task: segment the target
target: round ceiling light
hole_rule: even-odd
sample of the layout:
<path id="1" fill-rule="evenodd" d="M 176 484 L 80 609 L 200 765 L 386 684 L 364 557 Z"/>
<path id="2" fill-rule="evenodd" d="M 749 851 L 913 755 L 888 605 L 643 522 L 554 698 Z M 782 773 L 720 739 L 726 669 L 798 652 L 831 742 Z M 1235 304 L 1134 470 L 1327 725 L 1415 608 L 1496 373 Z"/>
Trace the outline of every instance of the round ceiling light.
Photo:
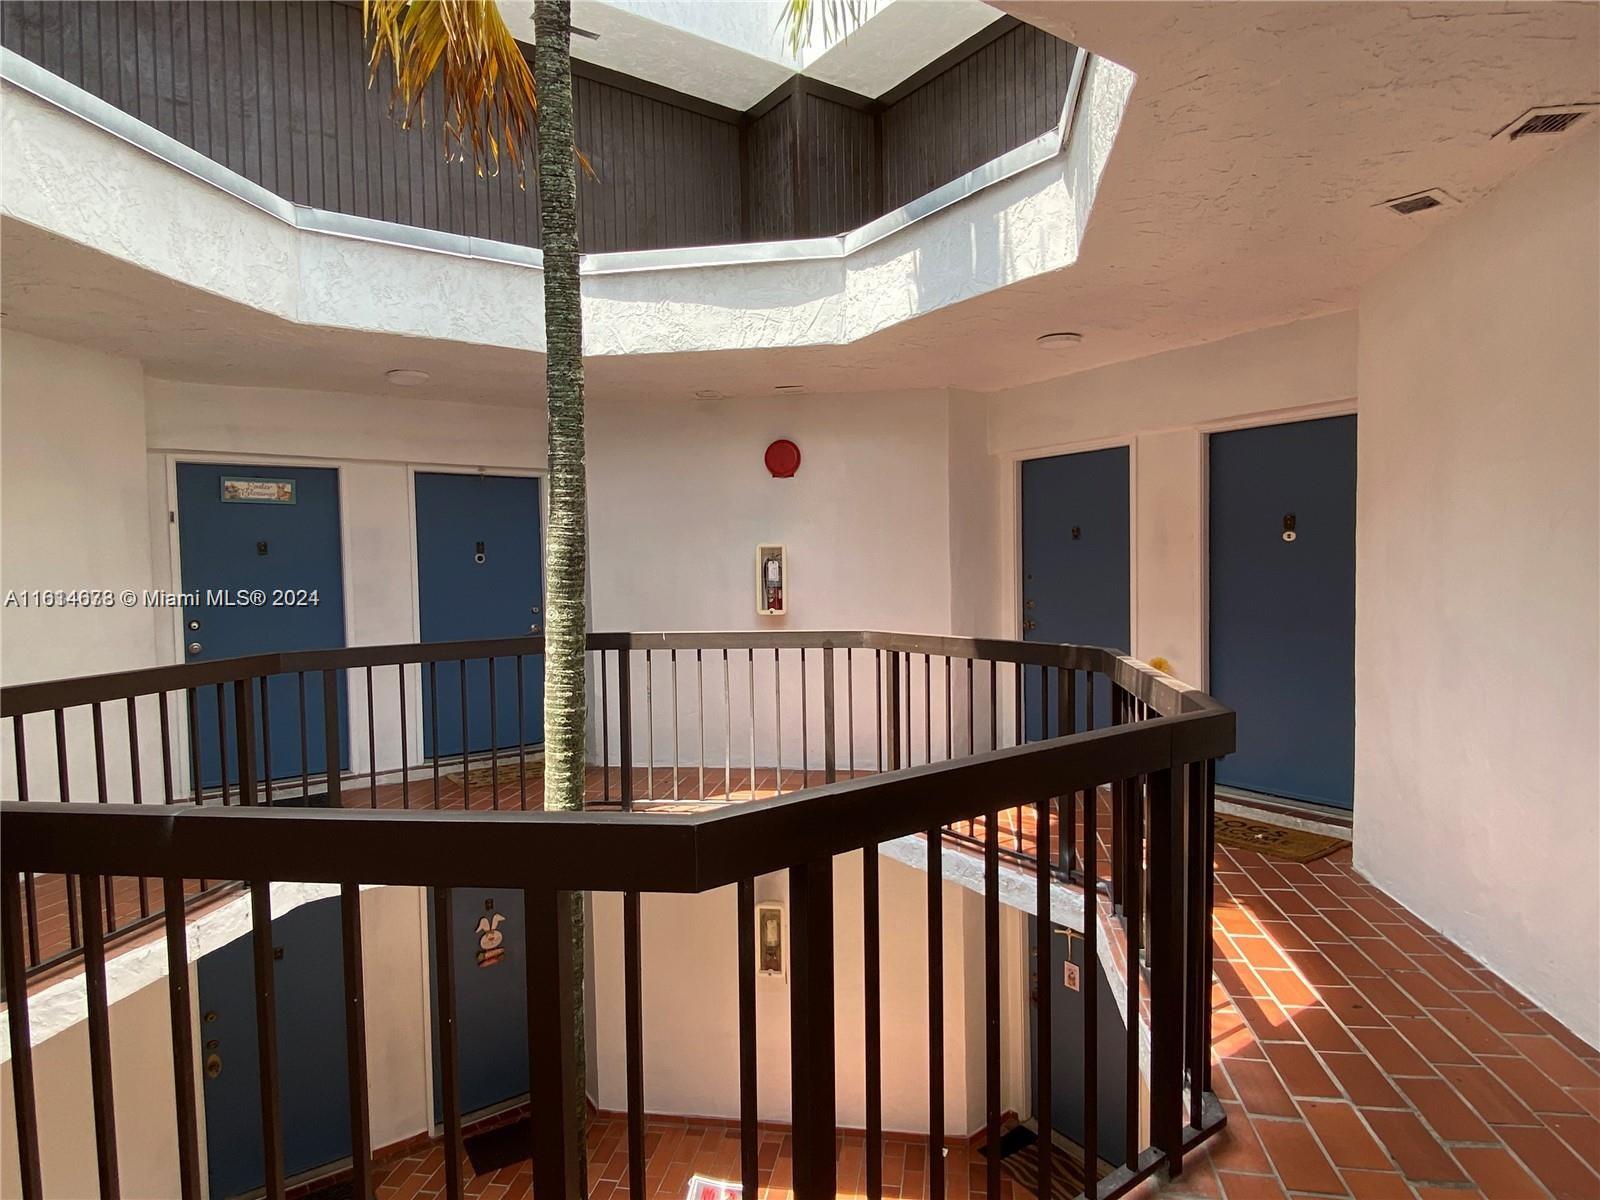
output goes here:
<path id="1" fill-rule="evenodd" d="M 1074 347 L 1082 342 L 1083 334 L 1076 332 L 1064 332 L 1051 332 L 1040 336 L 1035 340 L 1038 345 L 1054 349 L 1062 349 Z"/>
<path id="2" fill-rule="evenodd" d="M 428 382 L 432 376 L 427 372 L 413 369 L 394 369 L 386 372 L 386 378 L 392 384 L 403 387 L 412 387 L 421 385 Z"/>

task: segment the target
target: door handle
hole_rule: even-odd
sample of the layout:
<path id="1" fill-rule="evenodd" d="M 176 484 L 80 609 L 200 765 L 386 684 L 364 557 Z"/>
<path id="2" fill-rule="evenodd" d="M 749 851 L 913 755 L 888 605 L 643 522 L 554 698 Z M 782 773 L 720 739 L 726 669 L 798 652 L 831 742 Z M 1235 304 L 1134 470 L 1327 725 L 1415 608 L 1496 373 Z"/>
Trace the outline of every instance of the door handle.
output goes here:
<path id="1" fill-rule="evenodd" d="M 221 1056 L 215 1053 L 209 1053 L 205 1059 L 204 1068 L 207 1078 L 214 1079 L 220 1076 L 223 1066 Z"/>
<path id="2" fill-rule="evenodd" d="M 198 655 L 202 650 L 202 644 L 197 641 L 188 643 L 187 650 L 190 655 Z"/>

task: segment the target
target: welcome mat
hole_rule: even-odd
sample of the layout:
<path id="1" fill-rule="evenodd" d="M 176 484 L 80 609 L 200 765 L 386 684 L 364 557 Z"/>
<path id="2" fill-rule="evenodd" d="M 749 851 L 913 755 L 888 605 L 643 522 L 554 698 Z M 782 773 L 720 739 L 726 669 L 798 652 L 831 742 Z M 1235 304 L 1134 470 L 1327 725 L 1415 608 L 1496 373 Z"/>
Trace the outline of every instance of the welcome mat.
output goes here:
<path id="1" fill-rule="evenodd" d="M 531 1121 L 527 1116 L 481 1133 L 467 1136 L 464 1140 L 464 1147 L 475 1175 L 485 1175 L 514 1164 L 531 1158 L 532 1148 Z"/>
<path id="2" fill-rule="evenodd" d="M 514 747 L 509 750 L 501 750 L 498 765 L 498 776 L 492 766 L 474 767 L 467 772 L 465 783 L 471 789 L 487 789 L 499 784 L 517 783 L 522 776 L 520 772 L 525 770 L 528 780 L 542 781 L 542 758 L 537 759 L 529 754 L 520 765 Z"/>
<path id="3" fill-rule="evenodd" d="M 1028 1125 L 1016 1125 L 1003 1135 L 1001 1141 L 1002 1169 L 1018 1186 L 1019 1191 L 1032 1196 L 1039 1196 L 1037 1131 Z M 1050 1200 L 1070 1200 L 1085 1193 L 1085 1175 L 1082 1150 L 1059 1136 L 1055 1140 L 1055 1152 L 1052 1156 L 1051 1189 Z"/>
<path id="4" fill-rule="evenodd" d="M 1350 845 L 1349 840 L 1274 824 L 1254 819 L 1219 813 L 1214 818 L 1216 842 L 1233 849 L 1252 850 L 1273 858 L 1303 863 L 1317 860 Z"/>

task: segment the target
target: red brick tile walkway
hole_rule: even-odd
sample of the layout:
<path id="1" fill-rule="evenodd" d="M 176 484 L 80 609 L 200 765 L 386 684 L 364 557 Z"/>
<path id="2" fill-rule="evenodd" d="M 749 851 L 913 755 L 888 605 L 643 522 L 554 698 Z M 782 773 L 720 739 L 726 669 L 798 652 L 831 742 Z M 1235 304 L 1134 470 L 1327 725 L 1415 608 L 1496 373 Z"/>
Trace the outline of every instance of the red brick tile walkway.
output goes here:
<path id="1" fill-rule="evenodd" d="M 1217 977 L 1213 992 L 1214 1084 L 1229 1118 L 1226 1130 L 1188 1160 L 1181 1179 L 1144 1185 L 1134 1195 L 1219 1198 L 1348 1197 L 1356 1200 L 1596 1200 L 1600 1195 L 1600 1054 L 1354 871 L 1348 851 L 1304 865 L 1218 848 L 1215 925 Z M 683 1197 L 690 1168 L 729 1179 L 737 1173 L 736 1135 L 728 1128 L 652 1119 L 649 1136 L 651 1197 Z M 442 1156 L 435 1146 L 389 1163 L 379 1196 L 396 1200 L 442 1195 Z M 592 1197 L 625 1196 L 621 1119 L 603 1116 L 591 1136 Z M 926 1194 L 922 1144 L 893 1138 L 886 1149 L 885 1196 L 920 1197 Z M 788 1197 L 788 1141 L 781 1131 L 763 1132 L 764 1197 Z M 467 1195 L 509 1200 L 529 1196 L 527 1163 L 469 1183 Z M 983 1194 L 982 1157 L 963 1148 L 951 1151 L 950 1196 Z M 860 1138 L 841 1138 L 841 1195 L 863 1195 Z"/>
<path id="2" fill-rule="evenodd" d="M 1330 1196 L 1414 1200 L 1596 1200 L 1600 1192 L 1600 1054 L 1354 871 L 1348 851 L 1304 865 L 1218 848 L 1215 929 L 1217 981 L 1213 991 L 1214 1083 L 1228 1116 L 1228 1129 L 1189 1161 L 1184 1176 L 1159 1190 L 1170 1196 L 1246 1198 Z"/>
<path id="3" fill-rule="evenodd" d="M 645 1138 L 647 1194 L 652 1200 L 685 1200 L 689 1178 L 696 1173 L 713 1179 L 736 1180 L 739 1173 L 738 1126 L 727 1123 L 652 1117 L 647 1123 Z M 617 1114 L 601 1114 L 592 1121 L 589 1133 L 590 1197 L 594 1200 L 626 1200 L 629 1194 L 625 1120 Z M 444 1195 L 444 1161 L 441 1147 L 436 1143 L 386 1162 L 378 1174 L 377 1200 L 431 1200 Z M 926 1140 L 885 1134 L 883 1179 L 885 1196 L 926 1197 Z M 759 1157 L 764 1200 L 786 1200 L 791 1196 L 792 1164 L 789 1135 L 782 1129 L 763 1128 Z M 475 1200 L 521 1200 L 531 1196 L 531 1165 L 525 1161 L 476 1178 L 463 1161 L 464 1194 Z M 947 1196 L 961 1198 L 986 1197 L 985 1160 L 981 1153 L 962 1145 L 951 1145 L 946 1156 Z M 861 1134 L 843 1134 L 838 1140 L 839 1196 L 865 1196 L 865 1144 Z M 1007 1177 L 1002 1184 L 1002 1200 L 1022 1200 L 1026 1195 Z"/>

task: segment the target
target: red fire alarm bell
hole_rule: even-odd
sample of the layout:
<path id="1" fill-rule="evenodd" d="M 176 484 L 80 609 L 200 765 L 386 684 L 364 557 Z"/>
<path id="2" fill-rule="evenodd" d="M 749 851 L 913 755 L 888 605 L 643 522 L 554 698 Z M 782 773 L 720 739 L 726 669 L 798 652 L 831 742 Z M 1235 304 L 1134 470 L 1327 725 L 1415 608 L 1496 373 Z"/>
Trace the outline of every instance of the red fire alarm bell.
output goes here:
<path id="1" fill-rule="evenodd" d="M 767 448 L 765 454 L 765 465 L 774 478 L 792 478 L 796 473 L 801 461 L 801 455 L 798 447 L 792 440 L 780 439 L 771 443 Z"/>

